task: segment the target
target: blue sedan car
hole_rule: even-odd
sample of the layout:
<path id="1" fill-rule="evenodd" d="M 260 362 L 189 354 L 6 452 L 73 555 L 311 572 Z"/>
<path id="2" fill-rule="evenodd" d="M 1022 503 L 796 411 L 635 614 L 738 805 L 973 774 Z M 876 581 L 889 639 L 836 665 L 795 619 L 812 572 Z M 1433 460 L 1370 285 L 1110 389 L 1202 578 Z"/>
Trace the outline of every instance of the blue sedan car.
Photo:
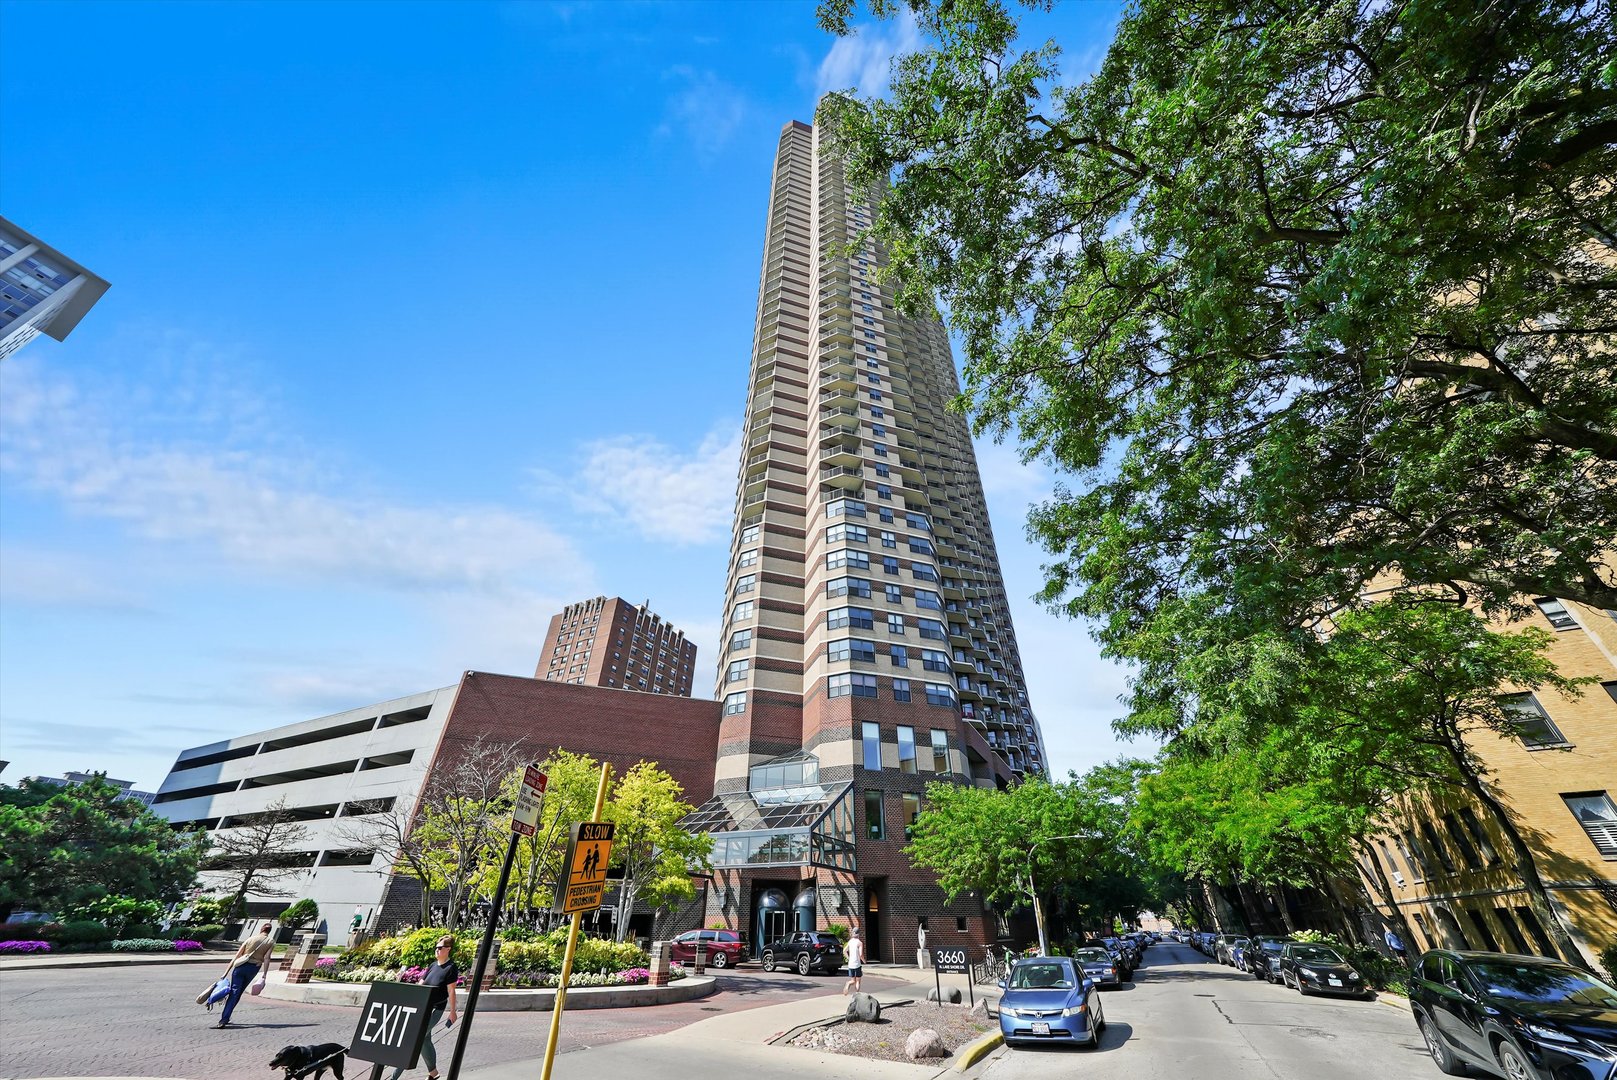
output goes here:
<path id="1" fill-rule="evenodd" d="M 1043 1042 L 1065 1042 L 1096 1046 L 1105 1025 L 1098 988 L 1070 959 L 1063 957 L 1038 957 L 1017 961 L 1000 985 L 1004 991 L 999 1004 L 999 1020 L 1002 1034 L 1009 1045 Z"/>

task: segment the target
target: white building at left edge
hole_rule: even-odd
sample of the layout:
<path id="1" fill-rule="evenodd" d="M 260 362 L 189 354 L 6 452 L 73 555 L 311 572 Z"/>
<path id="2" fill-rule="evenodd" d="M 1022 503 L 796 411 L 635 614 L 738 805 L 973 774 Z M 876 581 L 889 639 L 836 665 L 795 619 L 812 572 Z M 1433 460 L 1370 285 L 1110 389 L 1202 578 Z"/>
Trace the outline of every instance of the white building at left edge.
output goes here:
<path id="1" fill-rule="evenodd" d="M 317 902 L 330 944 L 346 944 L 356 911 L 368 925 L 382 901 L 391 869 L 384 855 L 352 848 L 343 838 L 344 819 L 414 804 L 422 790 L 457 693 L 456 685 L 184 750 L 156 793 L 151 809 L 177 826 L 227 832 L 284 798 L 286 809 L 306 827 L 308 841 L 284 856 L 288 864 L 303 868 L 301 875 L 284 877 L 273 886 L 292 895 L 270 896 L 250 892 L 246 898 L 249 918 L 273 918 L 294 900 L 307 897 Z M 198 883 L 205 892 L 221 892 L 228 874 L 204 870 Z"/>
<path id="2" fill-rule="evenodd" d="M 107 281 L 8 220 L 0 216 L 0 361 L 41 333 L 61 342 L 110 287 Z"/>

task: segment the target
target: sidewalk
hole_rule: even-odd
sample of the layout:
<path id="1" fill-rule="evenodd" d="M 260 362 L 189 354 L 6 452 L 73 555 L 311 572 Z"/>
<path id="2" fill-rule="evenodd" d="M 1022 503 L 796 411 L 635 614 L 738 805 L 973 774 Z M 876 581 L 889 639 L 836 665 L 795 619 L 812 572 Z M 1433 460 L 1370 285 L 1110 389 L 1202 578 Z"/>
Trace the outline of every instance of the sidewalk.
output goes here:
<path id="1" fill-rule="evenodd" d="M 0 958 L 0 973 L 12 970 L 34 970 L 56 968 L 86 968 L 165 964 L 220 964 L 228 961 L 234 950 L 205 950 L 200 952 L 180 953 L 137 953 L 103 952 L 19 955 Z"/>

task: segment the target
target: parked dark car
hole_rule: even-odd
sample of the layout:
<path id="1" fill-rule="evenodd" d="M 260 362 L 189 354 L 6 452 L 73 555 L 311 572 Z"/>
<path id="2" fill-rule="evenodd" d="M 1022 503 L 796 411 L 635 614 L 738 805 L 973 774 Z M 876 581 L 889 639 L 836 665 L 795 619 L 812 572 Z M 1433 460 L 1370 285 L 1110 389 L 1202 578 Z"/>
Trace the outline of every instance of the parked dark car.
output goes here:
<path id="1" fill-rule="evenodd" d="M 1260 935 L 1251 939 L 1245 954 L 1248 970 L 1255 976 L 1271 982 L 1279 982 L 1278 969 L 1276 965 L 1283 945 L 1291 940 L 1289 936 Z"/>
<path id="2" fill-rule="evenodd" d="M 1003 991 L 998 1008 L 1001 1031 L 1007 1044 L 1062 1042 L 1097 1045 L 1105 1024 L 1098 988 L 1071 959 L 1063 957 L 1038 957 L 1017 961 L 1000 985 Z"/>
<path id="3" fill-rule="evenodd" d="M 1609 1080 L 1617 1060 L 1617 989 L 1595 976 L 1554 959 L 1497 953 L 1434 950 L 1421 955 L 1412 975 L 1410 1000 L 1416 1023 L 1436 1064 L 1445 1074 L 1464 1075 L 1473 1067 L 1503 1074 L 1513 1080 Z"/>
<path id="4" fill-rule="evenodd" d="M 1249 939 L 1243 939 L 1236 941 L 1229 949 L 1232 966 L 1243 971 L 1247 970 L 1245 951 L 1249 945 Z"/>
<path id="5" fill-rule="evenodd" d="M 1119 974 L 1122 979 L 1127 980 L 1131 978 L 1134 968 L 1129 955 L 1126 951 L 1108 943 L 1105 939 L 1090 939 L 1082 943 L 1082 948 L 1097 948 L 1102 949 L 1112 956 L 1119 970 Z"/>
<path id="6" fill-rule="evenodd" d="M 694 963 L 696 943 L 700 939 L 704 946 L 706 965 L 721 969 L 745 962 L 748 958 L 747 948 L 737 932 L 725 930 L 694 930 L 678 935 L 671 943 L 671 960 L 683 963 Z"/>
<path id="7" fill-rule="evenodd" d="M 773 972 L 779 967 L 795 967 L 800 974 L 807 975 L 812 971 L 835 972 L 844 965 L 843 946 L 837 936 L 822 932 L 796 932 L 765 945 L 761 958 L 765 972 Z"/>
<path id="8" fill-rule="evenodd" d="M 1244 935 L 1227 933 L 1219 935 L 1215 940 L 1213 948 L 1213 954 L 1216 961 L 1227 966 L 1232 964 L 1230 952 L 1234 945 L 1244 939 Z"/>
<path id="9" fill-rule="evenodd" d="M 1287 942 L 1282 947 L 1276 965 L 1282 984 L 1295 987 L 1301 994 L 1318 993 L 1373 996 L 1373 992 L 1361 973 L 1334 948 L 1326 945 L 1303 942 Z"/>
<path id="10" fill-rule="evenodd" d="M 1108 986 L 1121 986 L 1123 979 L 1122 969 L 1118 964 L 1115 957 L 1106 949 L 1097 947 L 1076 949 L 1072 959 L 1083 968 L 1085 976 L 1104 988 Z"/>

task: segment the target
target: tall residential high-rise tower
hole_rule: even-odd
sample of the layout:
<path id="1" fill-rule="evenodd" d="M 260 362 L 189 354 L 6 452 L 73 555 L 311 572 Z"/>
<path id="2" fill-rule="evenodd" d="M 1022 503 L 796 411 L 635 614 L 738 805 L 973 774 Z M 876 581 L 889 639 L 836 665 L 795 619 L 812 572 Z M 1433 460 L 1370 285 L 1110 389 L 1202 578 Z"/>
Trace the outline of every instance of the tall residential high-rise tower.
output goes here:
<path id="1" fill-rule="evenodd" d="M 930 779 L 999 786 L 1044 767 L 1041 735 L 1030 706 L 966 420 L 945 407 L 960 390 L 947 333 L 937 317 L 904 318 L 874 273 L 885 257 L 866 238 L 872 198 L 851 186 L 814 126 L 793 121 L 782 130 L 773 172 L 720 651 L 717 696 L 724 701 L 714 799 L 696 818 L 716 834 L 716 865 L 742 867 L 750 886 L 730 893 L 760 944 L 774 932 L 766 908 L 794 892 L 784 926 L 812 930 L 818 921 L 858 921 L 875 956 L 911 955 L 917 923 L 982 942 L 996 936 L 979 905 L 946 905 L 931 878 L 912 869 L 900 850 Z M 758 866 L 774 866 L 776 882 L 763 882 Z"/>
<path id="2" fill-rule="evenodd" d="M 633 605 L 621 598 L 601 596 L 569 605 L 551 619 L 535 677 L 547 680 L 690 697 L 697 646 L 686 640 L 684 633 L 649 610 L 649 604 Z"/>
<path id="3" fill-rule="evenodd" d="M 42 332 L 60 341 L 64 339 L 110 286 L 106 281 L 0 216 L 0 361 Z"/>

